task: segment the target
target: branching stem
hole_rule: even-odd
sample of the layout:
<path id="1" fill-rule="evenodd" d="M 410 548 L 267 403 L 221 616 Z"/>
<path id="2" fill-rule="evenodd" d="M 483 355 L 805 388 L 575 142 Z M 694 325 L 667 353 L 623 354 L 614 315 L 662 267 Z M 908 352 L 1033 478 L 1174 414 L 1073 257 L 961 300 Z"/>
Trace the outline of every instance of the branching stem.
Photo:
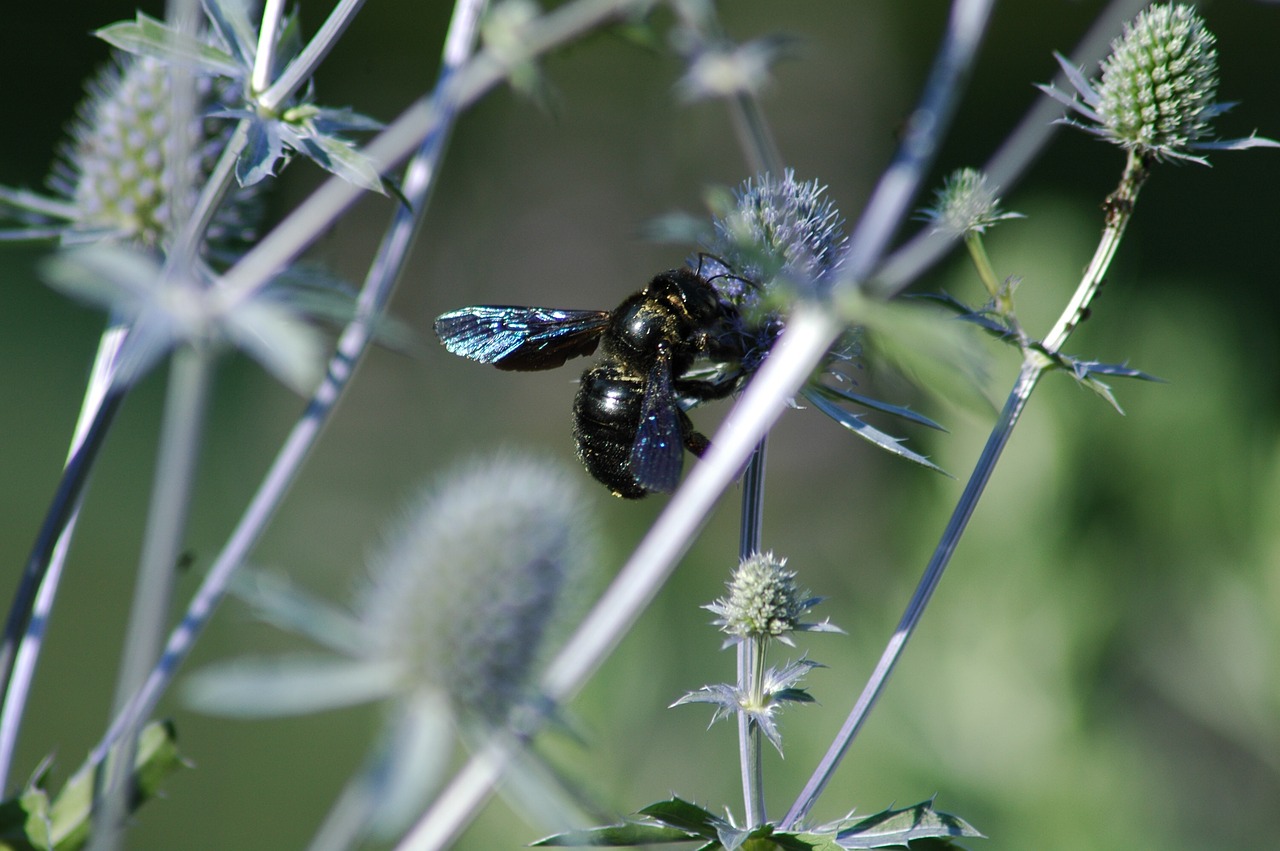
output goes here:
<path id="1" fill-rule="evenodd" d="M 1051 364 L 1043 355 L 1028 349 L 1020 372 L 957 505 L 903 615 L 872 674 L 833 743 L 783 821 L 783 827 L 792 827 L 805 818 L 836 770 L 884 688 L 893 669 L 949 563 L 1001 455 L 1037 383 Z M 1105 222 L 1099 245 L 1073 296 L 1043 344 L 1050 351 L 1056 352 L 1088 313 L 1089 305 L 1100 287 L 1133 212 L 1138 192 L 1149 173 L 1141 156 L 1131 152 L 1120 183 L 1104 204 Z"/>

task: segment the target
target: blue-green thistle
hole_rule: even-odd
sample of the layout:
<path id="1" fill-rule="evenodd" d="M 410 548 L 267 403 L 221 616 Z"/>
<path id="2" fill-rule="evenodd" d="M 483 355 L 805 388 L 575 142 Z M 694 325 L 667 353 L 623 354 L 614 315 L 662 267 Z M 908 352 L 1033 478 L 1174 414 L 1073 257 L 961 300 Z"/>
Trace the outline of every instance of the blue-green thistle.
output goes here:
<path id="1" fill-rule="evenodd" d="M 705 244 L 709 253 L 722 261 L 735 274 L 768 290 L 779 284 L 814 293 L 822 291 L 839 264 L 846 239 L 839 211 L 825 195 L 826 187 L 816 181 L 797 181 L 793 171 L 789 169 L 780 177 L 767 174 L 745 181 L 733 194 L 733 205 L 715 218 L 713 237 Z M 739 288 L 729 293 L 745 299 L 751 298 L 751 291 Z"/>
<path id="2" fill-rule="evenodd" d="M 804 676 L 820 664 L 803 658 L 773 669 L 764 667 L 765 652 L 772 640 L 794 646 L 791 635 L 798 631 L 837 632 L 842 630 L 826 621 L 808 624 L 800 619 L 822 598 L 808 596 L 796 583 L 796 572 L 786 568 L 786 560 L 769 553 L 758 553 L 742 560 L 728 584 L 729 595 L 703 607 L 717 616 L 713 623 L 728 635 L 725 648 L 747 641 L 753 658 L 747 683 L 738 684 L 713 684 L 685 694 L 671 706 L 705 702 L 714 706 L 712 722 L 742 713 L 781 753 L 781 735 L 776 722 L 776 712 L 785 704 L 812 702 L 812 697 L 799 685 Z"/>
<path id="3" fill-rule="evenodd" d="M 550 648 L 549 638 L 568 615 L 565 604 L 579 590 L 592 556 L 592 538 L 578 477 L 550 463 L 526 457 L 509 455 L 469 465 L 411 499 L 381 548 L 370 557 L 368 575 L 350 612 L 301 594 L 264 575 L 242 582 L 241 594 L 257 605 L 264 617 L 313 639 L 331 652 L 271 660 L 239 659 L 195 673 L 186 683 L 186 698 L 196 708 L 210 713 L 248 717 L 293 715 L 381 700 L 386 708 L 386 725 L 371 754 L 364 778 L 371 809 L 367 815 L 377 832 L 395 831 L 416 812 L 450 756 L 454 734 L 482 733 L 519 720 L 517 710 L 530 705 L 532 679 Z"/>

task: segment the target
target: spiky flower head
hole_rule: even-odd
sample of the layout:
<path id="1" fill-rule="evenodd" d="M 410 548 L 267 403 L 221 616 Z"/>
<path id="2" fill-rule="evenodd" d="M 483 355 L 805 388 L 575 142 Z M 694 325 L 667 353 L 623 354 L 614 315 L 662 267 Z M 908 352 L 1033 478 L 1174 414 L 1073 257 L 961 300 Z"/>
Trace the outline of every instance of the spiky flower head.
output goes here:
<path id="1" fill-rule="evenodd" d="M 781 177 L 765 174 L 746 181 L 734 192 L 732 206 L 715 218 L 713 238 L 707 244 L 708 252 L 725 262 L 736 275 L 767 289 L 776 282 L 818 292 L 830 278 L 841 258 L 841 248 L 844 244 L 843 220 L 832 202 L 823 195 L 827 188 L 816 181 L 797 181 L 793 170 L 787 169 Z"/>
<path id="2" fill-rule="evenodd" d="M 1278 146 L 1275 141 L 1254 136 L 1236 140 L 1212 141 L 1211 121 L 1234 105 L 1215 101 L 1218 82 L 1216 39 L 1191 5 L 1153 4 L 1124 26 L 1122 37 L 1113 41 L 1111 54 L 1101 62 L 1101 79 L 1094 85 L 1060 55 L 1057 59 L 1082 101 L 1046 85 L 1040 88 L 1093 123 L 1089 125 L 1068 121 L 1138 154 L 1159 159 L 1179 159 L 1205 163 L 1204 158 L 1190 153 L 1194 150 L 1235 149 Z"/>
<path id="3" fill-rule="evenodd" d="M 1151 6 L 1125 27 L 1123 36 L 1112 43 L 1112 52 L 1102 63 L 1097 112 L 1114 140 L 1126 146 L 1159 151 L 1179 151 L 1209 136 L 1209 118 L 1216 113 L 1215 98 L 1218 81 L 1216 39 L 1191 6 Z"/>
<path id="4" fill-rule="evenodd" d="M 926 220 L 933 222 L 936 231 L 955 236 L 984 232 L 989 227 L 1003 220 L 1023 217 L 1019 214 L 1001 211 L 994 187 L 988 186 L 987 177 L 983 172 L 969 167 L 953 171 L 944 181 L 943 187 L 935 192 L 935 202 L 933 206 L 924 210 L 923 215 Z"/>
<path id="5" fill-rule="evenodd" d="M 47 181 L 52 197 L 0 189 L 0 197 L 13 215 L 26 222 L 31 237 L 57 236 L 65 245 L 106 239 L 154 250 L 163 250 L 175 232 L 174 216 L 182 207 L 189 207 L 227 139 L 227 130 L 198 115 L 185 128 L 172 127 L 172 68 L 156 59 L 115 52 L 110 61 L 86 84 L 87 96 L 78 107 Z M 236 248 L 252 239 L 260 205 L 255 192 L 240 191 L 222 204 L 206 236 L 209 247 L 220 250 Z M 197 77 L 199 114 L 213 102 L 216 87 L 209 78 Z M 173 162 L 174 134 L 183 133 L 190 142 L 186 162 Z M 175 199 L 177 188 L 182 187 L 188 197 Z"/>
<path id="6" fill-rule="evenodd" d="M 451 478 L 444 488 L 427 491 L 410 506 L 385 548 L 371 562 L 371 579 L 357 609 L 372 656 L 398 659 L 411 683 L 446 694 L 457 713 L 483 722 L 500 723 L 521 700 L 546 646 L 544 639 L 562 613 L 561 601 L 582 576 L 590 551 L 583 502 L 577 480 L 552 464 L 526 458 L 505 458 L 476 465 Z"/>
<path id="7" fill-rule="evenodd" d="M 790 633 L 798 631 L 840 631 L 830 623 L 802 623 L 801 618 L 822 599 L 810 596 L 796 584 L 796 572 L 786 568 L 786 560 L 769 553 L 756 553 L 742 561 L 727 584 L 729 595 L 703 607 L 718 616 L 713 622 L 731 637 L 727 643 L 734 643 L 746 638 L 775 639 L 791 645 Z"/>

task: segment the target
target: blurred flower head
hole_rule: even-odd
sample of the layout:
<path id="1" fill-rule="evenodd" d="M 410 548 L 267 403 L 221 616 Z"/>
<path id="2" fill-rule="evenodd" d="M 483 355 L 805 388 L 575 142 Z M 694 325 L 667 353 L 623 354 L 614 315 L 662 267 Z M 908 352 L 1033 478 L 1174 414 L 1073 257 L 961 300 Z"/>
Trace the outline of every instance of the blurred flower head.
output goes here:
<path id="1" fill-rule="evenodd" d="M 934 205 L 923 210 L 923 218 L 933 223 L 935 231 L 954 236 L 985 232 L 987 228 L 1003 220 L 1023 217 L 1019 214 L 1001 211 L 994 188 L 988 185 L 986 175 L 977 169 L 966 168 L 953 171 L 944 181 L 943 187 L 936 192 Z"/>
<path id="2" fill-rule="evenodd" d="M 508 723 L 529 698 L 538 667 L 551 648 L 549 639 L 568 615 L 565 603 L 579 591 L 592 557 L 592 533 L 576 476 L 546 461 L 511 454 L 467 465 L 410 500 L 380 549 L 370 558 L 368 575 L 350 612 L 311 597 L 268 575 L 248 575 L 238 590 L 263 618 L 312 639 L 332 652 L 234 660 L 196 672 L 185 683 L 186 702 L 206 713 L 247 717 L 295 715 L 378 700 L 385 702 L 386 724 L 370 752 L 368 778 L 376 787 L 375 831 L 393 831 L 415 812 L 449 760 L 455 733 L 480 732 Z"/>
<path id="3" fill-rule="evenodd" d="M 446 693 L 458 714 L 500 724 L 523 698 L 546 648 L 545 638 L 561 613 L 561 600 L 581 581 L 590 553 L 579 479 L 550 464 L 521 457 L 507 457 L 474 465 L 453 476 L 444 488 L 429 490 L 409 504 L 399 525 L 371 561 L 369 580 L 356 607 L 370 655 L 399 660 L 409 685 Z"/>

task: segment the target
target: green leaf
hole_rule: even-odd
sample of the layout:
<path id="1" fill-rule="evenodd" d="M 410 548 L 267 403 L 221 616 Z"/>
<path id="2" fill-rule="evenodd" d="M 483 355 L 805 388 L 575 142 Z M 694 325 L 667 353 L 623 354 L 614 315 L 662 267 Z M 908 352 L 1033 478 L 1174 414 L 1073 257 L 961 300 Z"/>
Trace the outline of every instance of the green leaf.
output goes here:
<path id="1" fill-rule="evenodd" d="M 282 122 L 277 128 L 285 142 L 290 147 L 307 157 L 326 170 L 352 184 L 370 191 L 386 194 L 380 175 L 372 160 L 360 151 L 350 142 L 334 136 L 316 132 L 304 123 L 296 125 Z"/>
<path id="2" fill-rule="evenodd" d="M 1042 346 L 1037 345 L 1033 349 L 1051 369 L 1064 372 L 1073 378 L 1077 383 L 1093 392 L 1109 403 L 1121 415 L 1125 413 L 1112 393 L 1110 386 L 1096 376 L 1105 375 L 1153 382 L 1164 383 L 1163 379 L 1129 367 L 1125 364 L 1110 364 L 1091 361 L 1046 351 Z"/>
<path id="3" fill-rule="evenodd" d="M 842 846 L 837 842 L 835 833 L 824 833 L 803 832 L 790 835 L 798 842 L 804 843 L 802 847 L 812 851 L 843 851 Z"/>
<path id="4" fill-rule="evenodd" d="M 639 814 L 663 823 L 708 839 L 718 839 L 718 832 L 724 821 L 705 809 L 676 797 L 652 804 L 639 811 Z"/>
<path id="5" fill-rule="evenodd" d="M 235 54 L 235 61 L 243 67 L 251 66 L 256 52 L 257 34 L 254 25 L 248 14 L 249 10 L 248 4 L 234 0 L 211 0 L 202 4 L 212 26 Z"/>
<path id="6" fill-rule="evenodd" d="M 947 293 L 920 293 L 906 295 L 905 298 L 932 302 L 952 312 L 960 319 L 978 326 L 997 339 L 1010 345 L 1016 347 L 1019 341 L 1016 333 L 1001 318 L 994 310 L 976 310 Z"/>
<path id="7" fill-rule="evenodd" d="M 973 410 L 989 412 L 993 406 L 983 392 L 988 358 L 980 344 L 981 338 L 970 323 L 958 322 L 941 310 L 913 301 L 882 302 L 854 293 L 837 300 L 836 307 L 850 323 L 861 327 L 864 346 L 878 360 L 889 364 L 917 386 L 954 403 Z"/>
<path id="8" fill-rule="evenodd" d="M 223 331 L 230 340 L 280 381 L 302 396 L 311 395 L 323 374 L 325 346 L 319 332 L 300 317 L 287 305 L 262 297 L 242 301 L 226 313 Z"/>
<path id="9" fill-rule="evenodd" d="M 242 567 L 233 578 L 230 585 L 231 592 L 251 606 L 255 617 L 281 630 L 305 637 L 330 650 L 349 656 L 357 656 L 361 647 L 361 625 L 350 612 L 292 583 L 286 576 L 268 571 Z"/>
<path id="10" fill-rule="evenodd" d="M 676 828 L 629 822 L 618 825 L 571 831 L 546 837 L 533 843 L 532 846 L 580 847 L 584 846 L 601 847 L 620 847 L 693 841 L 700 837 Z"/>
<path id="11" fill-rule="evenodd" d="M 115 47 L 127 52 L 185 66 L 199 72 L 236 78 L 244 75 L 249 70 L 239 66 L 229 54 L 198 39 L 184 35 L 169 27 L 162 21 L 138 11 L 134 22 L 120 22 L 96 30 L 95 35 Z"/>
<path id="12" fill-rule="evenodd" d="M 53 848 L 49 815 L 49 801 L 47 792 L 33 779 L 19 796 L 0 803 L 0 851 L 49 851 Z"/>
<path id="13" fill-rule="evenodd" d="M 843 849 L 858 849 L 879 848 L 906 844 L 914 840 L 932 838 L 969 837 L 985 838 L 980 832 L 958 817 L 934 810 L 932 801 L 926 801 L 914 806 L 896 810 L 892 809 L 864 818 L 850 827 L 839 830 L 836 837 L 837 844 Z"/>
<path id="14" fill-rule="evenodd" d="M 93 796 L 100 766 L 88 761 L 69 780 L 54 800 L 49 810 L 50 834 L 55 851 L 73 851 L 83 846 L 88 839 L 91 826 Z M 177 750 L 175 730 L 170 722 L 153 722 L 145 726 L 139 737 L 132 779 L 135 791 L 131 799 L 131 809 L 135 810 L 144 802 L 156 794 L 163 779 L 186 763 Z M 106 768 L 120 751 L 118 743 L 108 755 Z"/>

